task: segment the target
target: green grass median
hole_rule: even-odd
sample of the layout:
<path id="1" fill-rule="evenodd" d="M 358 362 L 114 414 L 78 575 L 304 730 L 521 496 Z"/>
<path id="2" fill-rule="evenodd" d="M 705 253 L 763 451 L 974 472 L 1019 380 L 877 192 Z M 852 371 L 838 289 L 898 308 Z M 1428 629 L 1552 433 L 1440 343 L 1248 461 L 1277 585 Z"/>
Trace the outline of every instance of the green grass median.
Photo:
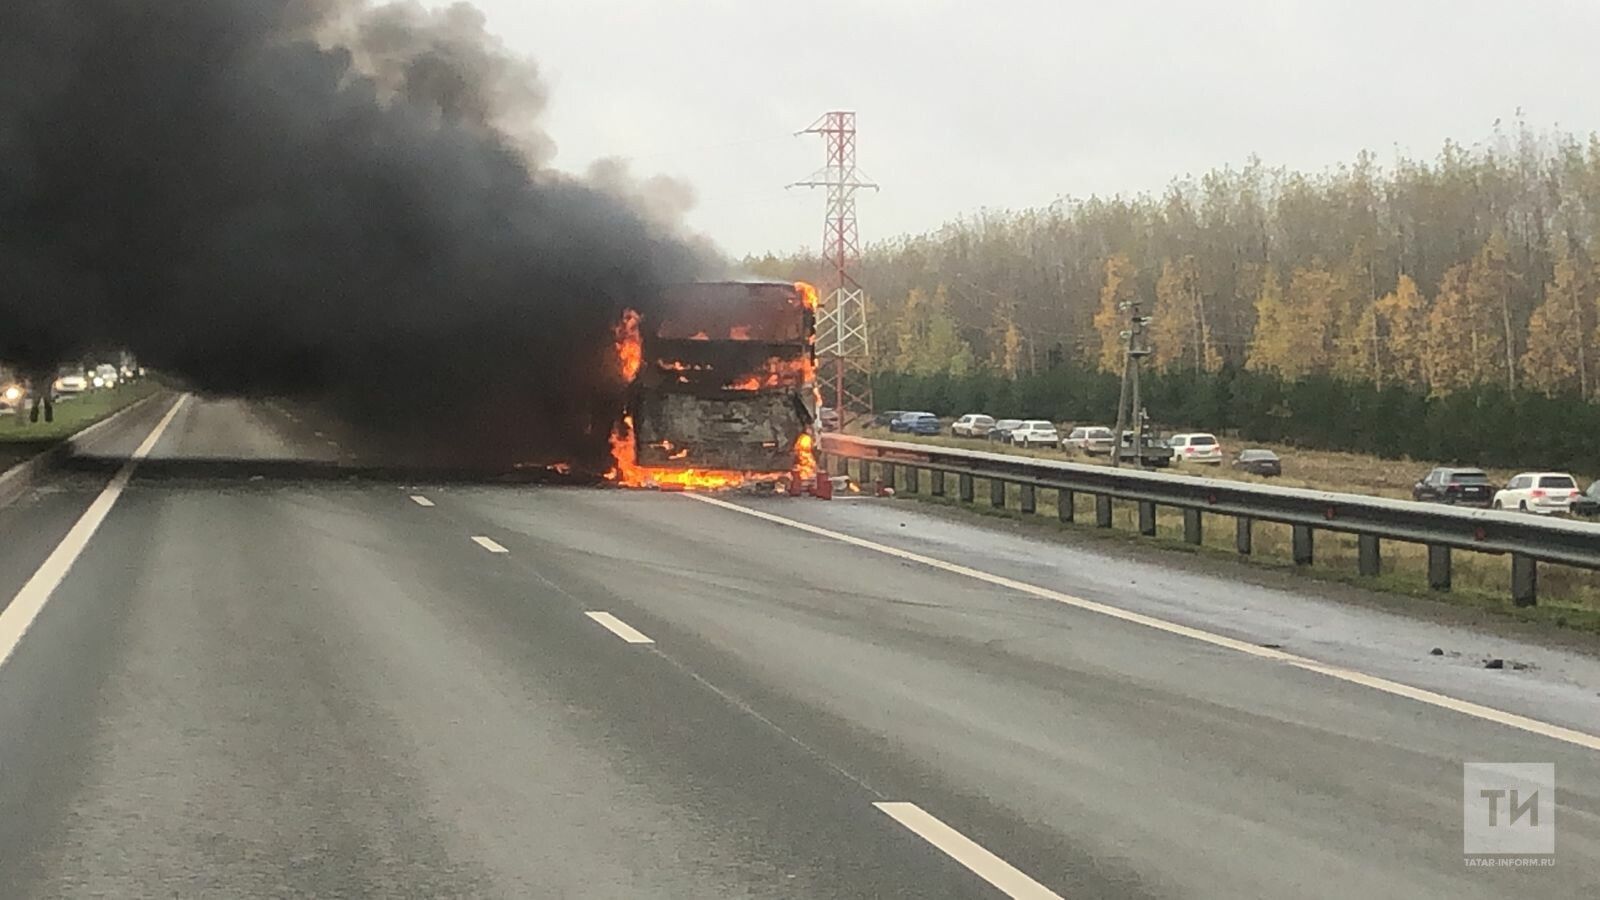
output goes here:
<path id="1" fill-rule="evenodd" d="M 53 422 L 40 421 L 30 422 L 27 409 L 0 415 L 0 471 L 47 450 L 92 424 L 160 390 L 160 386 L 153 378 L 145 378 L 109 389 L 94 390 L 55 402 Z"/>

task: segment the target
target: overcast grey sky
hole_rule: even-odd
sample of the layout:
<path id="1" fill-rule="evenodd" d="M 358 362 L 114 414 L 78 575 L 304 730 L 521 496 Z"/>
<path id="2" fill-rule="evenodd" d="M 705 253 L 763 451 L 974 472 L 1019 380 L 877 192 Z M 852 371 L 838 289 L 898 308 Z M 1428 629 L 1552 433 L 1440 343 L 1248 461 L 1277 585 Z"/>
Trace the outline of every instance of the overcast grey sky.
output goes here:
<path id="1" fill-rule="evenodd" d="M 699 200 L 690 222 L 733 254 L 816 246 L 821 231 L 822 196 L 782 187 L 823 164 L 820 138 L 789 136 L 828 109 L 855 109 L 860 117 L 859 164 L 884 187 L 859 205 L 864 241 L 924 230 L 981 207 L 1039 206 L 1061 196 L 1159 191 L 1171 178 L 1259 156 L 1267 163 L 1321 171 L 1371 147 L 1387 163 L 1397 148 L 1431 157 L 1446 137 L 1477 143 L 1521 107 L 1532 126 L 1587 132 L 1600 129 L 1600 6 L 1596 0 L 1247 0 L 1086 2 L 906 0 L 811 0 L 803 3 L 720 0 L 474 0 L 509 46 L 537 60 L 552 90 L 547 126 L 559 148 L 556 166 L 579 171 L 598 156 L 631 156 L 638 172 L 676 175 L 693 183 Z"/>

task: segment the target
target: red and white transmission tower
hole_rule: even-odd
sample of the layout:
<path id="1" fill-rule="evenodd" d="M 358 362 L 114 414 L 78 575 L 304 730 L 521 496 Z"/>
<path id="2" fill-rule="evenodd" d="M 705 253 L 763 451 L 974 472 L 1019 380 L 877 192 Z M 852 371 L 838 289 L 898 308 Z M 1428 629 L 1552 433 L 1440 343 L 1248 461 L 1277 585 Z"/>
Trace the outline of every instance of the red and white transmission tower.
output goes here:
<path id="1" fill-rule="evenodd" d="M 827 188 L 827 209 L 822 248 L 823 257 L 830 271 L 818 323 L 817 351 L 821 376 L 832 381 L 833 404 L 843 424 L 873 411 L 871 380 L 872 371 L 864 291 L 853 275 L 860 256 L 855 200 L 857 189 L 877 190 L 879 186 L 865 179 L 856 166 L 856 114 L 852 111 L 827 112 L 806 129 L 795 134 L 819 134 L 825 136 L 828 163 L 810 177 L 787 187 Z"/>

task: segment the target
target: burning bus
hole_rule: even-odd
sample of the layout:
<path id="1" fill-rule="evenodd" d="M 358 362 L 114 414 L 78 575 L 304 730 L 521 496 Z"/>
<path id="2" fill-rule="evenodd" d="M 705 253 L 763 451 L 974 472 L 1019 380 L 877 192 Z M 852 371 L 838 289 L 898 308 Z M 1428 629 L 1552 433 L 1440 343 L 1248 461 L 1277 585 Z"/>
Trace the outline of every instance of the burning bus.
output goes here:
<path id="1" fill-rule="evenodd" d="M 617 362 L 628 389 L 625 412 L 612 437 L 614 480 L 626 485 L 674 488 L 717 488 L 789 478 L 809 479 L 816 469 L 813 452 L 818 405 L 815 371 L 816 291 L 805 283 L 721 282 L 669 286 L 646 312 L 627 311 L 617 329 Z"/>

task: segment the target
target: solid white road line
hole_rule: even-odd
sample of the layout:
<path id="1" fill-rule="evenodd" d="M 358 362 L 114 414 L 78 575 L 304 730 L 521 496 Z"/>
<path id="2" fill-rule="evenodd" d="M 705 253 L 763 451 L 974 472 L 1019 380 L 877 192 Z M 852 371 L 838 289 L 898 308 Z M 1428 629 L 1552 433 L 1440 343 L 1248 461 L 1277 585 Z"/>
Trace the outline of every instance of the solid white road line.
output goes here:
<path id="1" fill-rule="evenodd" d="M 430 508 L 435 506 L 434 502 L 422 495 L 411 495 L 410 499 L 419 506 L 427 508 Z"/>
<path id="2" fill-rule="evenodd" d="M 1600 736 L 1549 723 L 1361 672 L 1154 617 L 919 554 L 700 494 L 685 493 L 680 496 L 873 551 L 1106 616 L 1254 656 L 1279 662 L 1329 677 L 1590 749 L 1600 751 Z"/>
<path id="3" fill-rule="evenodd" d="M 182 394 L 76 522 L 66 535 L 0 614 L 0 667 L 9 659 L 55 590 L 63 581 L 128 484 L 139 461 L 147 457 L 188 398 L 188 394 Z"/>
<path id="4" fill-rule="evenodd" d="M 487 551 L 497 554 L 504 554 L 509 552 L 506 548 L 488 537 L 482 536 L 473 536 L 472 540 Z"/>
<path id="5" fill-rule="evenodd" d="M 589 611 L 584 614 L 630 644 L 654 644 L 653 640 L 620 620 L 609 612 L 597 611 Z"/>
<path id="6" fill-rule="evenodd" d="M 874 802 L 874 806 L 1008 896 L 1028 900 L 1063 900 L 1061 896 L 1051 891 L 1005 861 L 914 804 L 907 802 Z"/>

